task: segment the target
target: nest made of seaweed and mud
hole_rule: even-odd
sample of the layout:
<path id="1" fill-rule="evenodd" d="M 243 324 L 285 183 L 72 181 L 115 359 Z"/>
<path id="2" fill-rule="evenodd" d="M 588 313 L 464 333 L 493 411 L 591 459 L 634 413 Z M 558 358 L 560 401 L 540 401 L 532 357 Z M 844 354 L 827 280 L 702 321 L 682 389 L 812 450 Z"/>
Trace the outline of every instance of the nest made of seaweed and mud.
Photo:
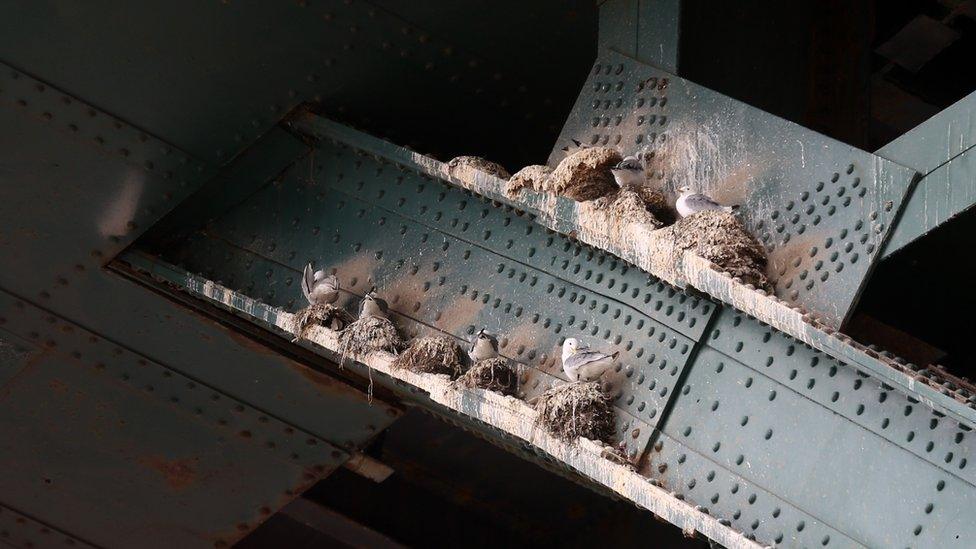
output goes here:
<path id="1" fill-rule="evenodd" d="M 734 214 L 716 211 L 704 211 L 681 219 L 674 224 L 659 231 L 658 238 L 667 238 L 672 240 L 677 248 L 689 250 L 701 257 L 715 264 L 747 284 L 751 284 L 758 288 L 769 289 L 771 284 L 766 275 L 767 258 L 764 248 L 748 231 Z"/>
<path id="2" fill-rule="evenodd" d="M 610 443 L 614 434 L 614 415 L 610 399 L 601 389 L 599 382 L 575 382 L 558 385 L 539 396 L 534 408 L 538 411 L 537 422 L 555 437 L 565 441 L 573 441 L 580 437 L 603 442 Z"/>
<path id="3" fill-rule="evenodd" d="M 503 179 L 508 179 L 512 176 L 504 167 L 499 164 L 477 156 L 458 156 L 447 162 L 449 173 L 462 180 L 467 180 L 470 176 L 472 171 L 482 172 Z"/>
<path id="4" fill-rule="evenodd" d="M 645 224 L 653 228 L 659 228 L 672 222 L 673 218 L 667 198 L 663 192 L 651 188 L 646 186 L 622 188 L 587 203 L 583 206 L 591 217 L 600 215 L 616 224 L 627 223 Z"/>
<path id="5" fill-rule="evenodd" d="M 313 304 L 300 311 L 294 315 L 293 326 L 293 331 L 295 334 L 295 340 L 304 339 L 308 328 L 315 323 L 334 331 L 341 331 L 350 325 L 355 320 L 345 309 L 331 304 Z"/>
<path id="6" fill-rule="evenodd" d="M 462 376 L 455 381 L 457 385 L 470 388 L 478 388 L 498 393 L 507 396 L 513 396 L 518 392 L 519 382 L 517 369 L 506 359 L 502 357 L 496 357 L 475 362 Z"/>
<path id="7" fill-rule="evenodd" d="M 362 356 L 375 351 L 383 351 L 396 354 L 403 348 L 403 342 L 392 322 L 388 318 L 370 317 L 361 318 L 350 324 L 339 334 L 339 352 L 342 362 L 348 357 Z"/>
<path id="8" fill-rule="evenodd" d="M 405 369 L 416 372 L 423 373 L 445 374 L 452 378 L 456 378 L 463 373 L 465 356 L 464 352 L 458 343 L 451 338 L 435 336 L 414 339 L 406 350 L 401 353 L 390 366 L 395 369 Z"/>
<path id="9" fill-rule="evenodd" d="M 567 197 L 578 202 L 593 200 L 613 192 L 617 187 L 611 170 L 622 158 L 619 152 L 611 147 L 588 147 L 579 150 L 563 159 L 553 171 L 541 165 L 529 166 L 518 171 L 506 187 L 506 194 L 514 197 L 524 188 Z"/>

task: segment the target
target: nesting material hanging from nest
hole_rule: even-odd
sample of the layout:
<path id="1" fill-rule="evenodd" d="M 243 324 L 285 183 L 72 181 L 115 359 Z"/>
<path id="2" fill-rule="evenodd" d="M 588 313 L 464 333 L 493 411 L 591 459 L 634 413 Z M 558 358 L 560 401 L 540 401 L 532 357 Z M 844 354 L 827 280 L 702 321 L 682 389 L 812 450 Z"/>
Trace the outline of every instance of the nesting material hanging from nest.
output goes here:
<path id="1" fill-rule="evenodd" d="M 734 214 L 715 211 L 706 211 L 691 215 L 660 231 L 658 237 L 673 241 L 676 248 L 690 251 L 742 279 L 743 283 L 752 284 L 758 288 L 770 289 L 770 282 L 766 275 L 767 258 L 764 249 L 759 243 L 746 229 Z"/>
<path id="2" fill-rule="evenodd" d="M 396 354 L 403 348 L 403 342 L 392 322 L 384 317 L 367 316 L 353 322 L 339 334 L 339 349 L 340 359 L 343 363 L 347 357 L 361 356 L 376 351 L 383 351 Z"/>
<path id="3" fill-rule="evenodd" d="M 458 343 L 451 338 L 436 337 L 424 337 L 413 340 L 407 349 L 396 358 L 391 366 L 395 369 L 401 368 L 420 373 L 446 374 L 453 379 L 461 375 L 464 370 L 464 352 Z"/>
<path id="4" fill-rule="evenodd" d="M 531 165 L 523 168 L 517 172 L 510 178 L 505 190 L 506 194 L 512 198 L 517 198 L 521 190 L 526 188 L 534 190 L 546 190 L 546 182 L 553 169 L 546 165 Z"/>
<path id="5" fill-rule="evenodd" d="M 477 172 L 483 173 L 503 179 L 509 179 L 511 176 L 505 168 L 499 164 L 476 156 L 459 156 L 452 159 L 447 163 L 448 171 L 452 176 L 469 183 L 473 182 L 474 176 Z"/>
<path id="6" fill-rule="evenodd" d="M 587 147 L 579 150 L 563 159 L 554 171 L 543 182 L 543 188 L 537 189 L 567 197 L 579 202 L 591 200 L 604 196 L 619 189 L 610 170 L 623 159 L 616 149 L 608 147 Z"/>
<path id="7" fill-rule="evenodd" d="M 302 310 L 294 316 L 293 326 L 292 330 L 295 334 L 294 342 L 305 338 L 307 329 L 311 324 L 318 324 L 334 331 L 342 331 L 354 321 L 353 317 L 346 311 L 340 307 L 330 304 L 313 304 Z"/>
<path id="8" fill-rule="evenodd" d="M 610 399 L 602 391 L 599 382 L 574 382 L 556 386 L 539 396 L 534 408 L 538 411 L 537 421 L 552 435 L 567 442 L 575 440 L 580 437 L 610 443 L 614 434 L 614 415 Z"/>
<path id="9" fill-rule="evenodd" d="M 455 382 L 460 386 L 471 388 L 480 388 L 507 396 L 512 396 L 517 393 L 519 383 L 517 370 L 508 360 L 502 357 L 496 357 L 476 362 Z"/>

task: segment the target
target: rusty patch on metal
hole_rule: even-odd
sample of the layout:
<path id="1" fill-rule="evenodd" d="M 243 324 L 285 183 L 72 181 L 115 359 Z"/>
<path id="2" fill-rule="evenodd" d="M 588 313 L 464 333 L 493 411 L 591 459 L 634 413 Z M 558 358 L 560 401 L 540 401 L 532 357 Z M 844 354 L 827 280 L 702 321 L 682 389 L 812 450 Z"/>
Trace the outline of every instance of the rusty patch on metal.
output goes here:
<path id="1" fill-rule="evenodd" d="M 195 483 L 198 477 L 195 467 L 199 458 L 188 458 L 175 460 L 171 460 L 158 456 L 150 456 L 139 459 L 141 464 L 161 474 L 170 488 L 177 491 L 182 490 Z"/>

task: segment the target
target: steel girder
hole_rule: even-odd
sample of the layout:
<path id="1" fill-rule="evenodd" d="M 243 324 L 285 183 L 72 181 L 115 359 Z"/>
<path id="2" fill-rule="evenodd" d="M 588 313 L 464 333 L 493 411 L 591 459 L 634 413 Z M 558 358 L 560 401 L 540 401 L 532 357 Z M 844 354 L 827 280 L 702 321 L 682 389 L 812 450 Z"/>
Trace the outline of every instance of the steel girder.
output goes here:
<path id="1" fill-rule="evenodd" d="M 338 270 L 352 299 L 374 281 L 383 289 L 407 334 L 446 333 L 464 339 L 482 325 L 501 334 L 503 354 L 525 365 L 524 396 L 532 396 L 560 377 L 554 351 L 563 337 L 578 336 L 621 351 L 622 366 L 610 381 L 619 420 L 618 434 L 641 465 L 641 472 L 738 531 L 763 543 L 812 546 L 951 545 L 972 535 L 964 512 L 974 499 L 972 409 L 957 409 L 956 400 L 935 390 L 923 399 L 917 390 L 892 385 L 880 372 L 894 365 L 840 339 L 819 348 L 711 299 L 669 285 L 604 252 L 547 229 L 545 213 L 519 212 L 483 185 L 474 185 L 486 198 L 437 179 L 447 169 L 435 161 L 326 122 L 299 118 L 298 127 L 322 139 L 313 155 L 208 223 L 182 245 L 163 250 L 165 259 L 225 285 L 242 296 L 236 312 L 254 319 L 256 311 L 295 310 L 300 293 L 294 283 L 307 256 Z M 167 280 L 205 298 L 177 268 Z M 153 271 L 153 261 L 129 259 Z M 878 501 L 898 501 L 898 505 L 879 507 Z"/>
<path id="2" fill-rule="evenodd" d="M 851 312 L 896 221 L 906 195 L 915 181 L 914 171 L 808 130 L 617 52 L 604 50 L 599 56 L 549 159 L 552 166 L 567 154 L 562 146 L 575 140 L 591 146 L 616 146 L 624 155 L 641 153 L 654 156 L 648 163 L 655 184 L 667 191 L 689 185 L 728 204 L 741 204 L 744 222 L 766 248 L 777 296 L 812 313 L 825 324 L 839 329 Z"/>
<path id="3" fill-rule="evenodd" d="M 238 540 L 316 479 L 326 475 L 395 418 L 398 411 L 380 402 L 370 406 L 364 395 L 289 358 L 271 353 L 249 340 L 102 267 L 215 171 L 173 146 L 8 65 L 0 69 L 0 166 L 2 215 L 0 337 L 9 356 L 0 372 L 4 468 L 0 504 L 44 524 L 15 520 L 20 529 L 3 529 L 15 540 L 34 540 L 40 530 L 64 534 L 95 545 L 215 546 Z M 239 156 L 245 174 L 261 183 L 306 151 L 305 145 L 283 132 L 270 134 L 255 148 L 260 154 Z M 241 483 L 242 478 L 259 478 L 260 482 Z M 343 424 L 324 419 L 345 417 Z M 245 164 L 259 156 L 261 165 Z"/>
<path id="4" fill-rule="evenodd" d="M 883 252 L 883 257 L 887 257 L 976 204 L 976 132 L 976 92 L 964 98 L 877 151 L 879 155 L 912 167 L 924 176 L 909 197 L 902 216 Z"/>

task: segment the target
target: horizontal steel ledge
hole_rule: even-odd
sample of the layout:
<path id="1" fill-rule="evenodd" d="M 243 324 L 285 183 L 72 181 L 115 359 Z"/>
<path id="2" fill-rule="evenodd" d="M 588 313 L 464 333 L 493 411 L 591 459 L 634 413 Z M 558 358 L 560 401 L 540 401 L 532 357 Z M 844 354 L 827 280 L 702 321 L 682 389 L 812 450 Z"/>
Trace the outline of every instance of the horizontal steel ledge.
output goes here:
<path id="1" fill-rule="evenodd" d="M 569 199 L 523 190 L 519 200 L 513 200 L 504 193 L 505 181 L 484 173 L 477 173 L 463 181 L 453 176 L 444 163 L 334 122 L 311 114 L 304 114 L 289 122 L 299 131 L 320 139 L 334 140 L 380 158 L 446 181 L 492 200 L 533 214 L 536 221 L 549 229 L 576 237 L 581 241 L 609 252 L 678 287 L 692 287 L 749 315 L 764 323 L 840 360 L 857 366 L 883 383 L 896 387 L 936 410 L 972 427 L 976 426 L 976 411 L 968 405 L 963 397 L 944 394 L 925 377 L 903 363 L 879 355 L 820 322 L 803 311 L 773 296 L 741 284 L 709 262 L 685 250 L 675 268 L 663 270 L 647 257 L 638 238 L 616 243 L 609 237 L 579 223 L 579 204 Z"/>
<path id="2" fill-rule="evenodd" d="M 536 427 L 537 412 L 524 401 L 479 389 L 458 388 L 444 375 L 418 373 L 390 367 L 394 356 L 384 352 L 375 352 L 368 355 L 349 357 L 367 368 L 422 391 L 430 402 L 438 404 L 465 416 L 473 418 L 532 445 L 557 459 L 580 474 L 605 487 L 624 498 L 681 528 L 686 533 L 698 532 L 726 547 L 735 548 L 753 548 L 762 546 L 722 523 L 716 518 L 675 497 L 629 467 L 604 457 L 606 448 L 598 442 L 582 439 L 575 443 L 566 443 Z M 150 271 L 154 277 L 184 289 L 191 294 L 265 326 L 284 338 L 293 336 L 294 315 L 241 294 L 216 283 L 157 260 L 150 260 L 138 254 L 128 252 L 123 259 L 132 263 L 138 269 Z M 336 354 L 338 350 L 338 333 L 316 325 L 305 328 L 305 344 L 317 352 Z"/>

